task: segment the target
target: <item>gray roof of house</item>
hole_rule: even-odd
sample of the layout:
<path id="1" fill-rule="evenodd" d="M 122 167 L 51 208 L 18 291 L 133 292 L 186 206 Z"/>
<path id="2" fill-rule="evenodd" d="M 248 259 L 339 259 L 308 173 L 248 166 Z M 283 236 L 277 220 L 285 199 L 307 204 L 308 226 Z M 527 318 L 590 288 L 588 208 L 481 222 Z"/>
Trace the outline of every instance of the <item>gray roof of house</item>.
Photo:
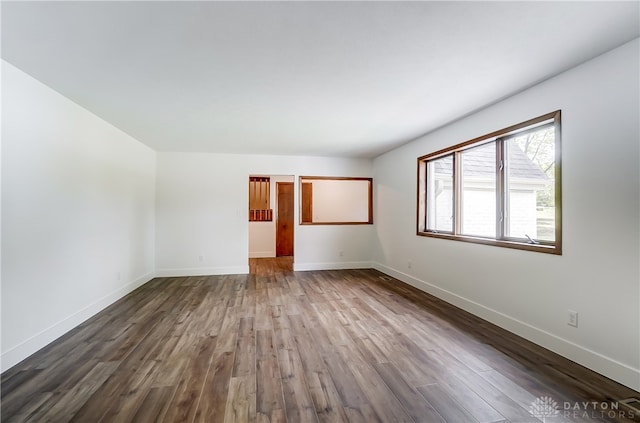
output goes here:
<path id="1" fill-rule="evenodd" d="M 490 143 L 483 146 L 474 148 L 467 150 L 463 153 L 463 173 L 468 176 L 488 176 L 495 175 L 495 144 Z M 524 152 L 519 148 L 509 148 L 509 155 L 510 177 L 538 180 L 546 180 L 548 177 L 537 164 L 530 160 Z M 436 173 L 443 173 L 450 174 L 452 171 L 452 160 L 440 160 L 436 162 Z"/>

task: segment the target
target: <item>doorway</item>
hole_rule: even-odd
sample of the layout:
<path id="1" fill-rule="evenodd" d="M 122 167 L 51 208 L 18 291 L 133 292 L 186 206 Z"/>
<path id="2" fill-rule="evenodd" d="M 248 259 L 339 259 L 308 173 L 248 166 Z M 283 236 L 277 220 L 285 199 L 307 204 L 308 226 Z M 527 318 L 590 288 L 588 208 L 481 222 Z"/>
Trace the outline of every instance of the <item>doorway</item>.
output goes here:
<path id="1" fill-rule="evenodd" d="M 248 203 L 249 207 L 249 265 L 250 273 L 265 273 L 293 271 L 295 223 L 294 219 L 295 209 L 295 176 L 288 175 L 250 174 L 248 179 L 249 183 Z"/>

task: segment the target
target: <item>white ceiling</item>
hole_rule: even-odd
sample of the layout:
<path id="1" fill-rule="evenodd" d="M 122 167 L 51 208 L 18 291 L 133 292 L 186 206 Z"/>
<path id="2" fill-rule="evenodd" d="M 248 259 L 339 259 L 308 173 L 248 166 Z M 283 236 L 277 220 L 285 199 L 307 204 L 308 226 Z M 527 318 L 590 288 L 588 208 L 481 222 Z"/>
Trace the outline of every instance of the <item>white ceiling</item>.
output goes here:
<path id="1" fill-rule="evenodd" d="M 156 150 L 208 152 L 372 157 L 640 36 L 640 2 L 598 2 L 2 2 L 2 58 Z"/>

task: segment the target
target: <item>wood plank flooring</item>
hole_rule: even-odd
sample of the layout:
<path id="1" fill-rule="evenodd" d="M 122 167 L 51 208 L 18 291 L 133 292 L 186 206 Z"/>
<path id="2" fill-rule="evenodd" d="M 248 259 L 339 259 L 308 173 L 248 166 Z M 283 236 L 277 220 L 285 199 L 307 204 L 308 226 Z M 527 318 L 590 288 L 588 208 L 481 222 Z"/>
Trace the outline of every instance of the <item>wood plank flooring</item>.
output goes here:
<path id="1" fill-rule="evenodd" d="M 251 267 L 255 274 L 154 279 L 2 375 L 1 409 L 3 422 L 327 422 L 448 422 L 455 423 L 542 422 L 587 421 L 633 421 L 622 405 L 615 414 L 603 409 L 608 403 L 639 394 L 375 270 L 350 270 L 301 272 L 281 271 L 282 261 L 254 261 Z M 533 402 L 546 396 L 560 404 L 559 415 L 549 418 L 550 408 L 536 417 L 530 412 Z M 563 403 L 598 402 L 565 415 Z"/>
<path id="2" fill-rule="evenodd" d="M 268 258 L 253 258 L 249 259 L 250 274 L 255 274 L 264 276 L 271 275 L 275 273 L 290 272 L 293 270 L 293 256 L 282 256 L 284 257 Z"/>

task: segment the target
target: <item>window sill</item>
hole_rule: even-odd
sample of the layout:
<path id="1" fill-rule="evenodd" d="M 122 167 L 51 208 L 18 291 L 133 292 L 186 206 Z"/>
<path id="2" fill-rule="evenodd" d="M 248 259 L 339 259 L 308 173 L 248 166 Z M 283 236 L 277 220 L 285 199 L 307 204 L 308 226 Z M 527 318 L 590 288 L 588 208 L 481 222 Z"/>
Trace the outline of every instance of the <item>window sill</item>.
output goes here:
<path id="1" fill-rule="evenodd" d="M 562 255 L 562 250 L 560 245 L 542 244 L 536 244 L 507 240 L 500 240 L 478 237 L 432 232 L 419 232 L 415 233 L 419 236 L 444 239 L 487 245 L 542 253 L 558 255 Z"/>

